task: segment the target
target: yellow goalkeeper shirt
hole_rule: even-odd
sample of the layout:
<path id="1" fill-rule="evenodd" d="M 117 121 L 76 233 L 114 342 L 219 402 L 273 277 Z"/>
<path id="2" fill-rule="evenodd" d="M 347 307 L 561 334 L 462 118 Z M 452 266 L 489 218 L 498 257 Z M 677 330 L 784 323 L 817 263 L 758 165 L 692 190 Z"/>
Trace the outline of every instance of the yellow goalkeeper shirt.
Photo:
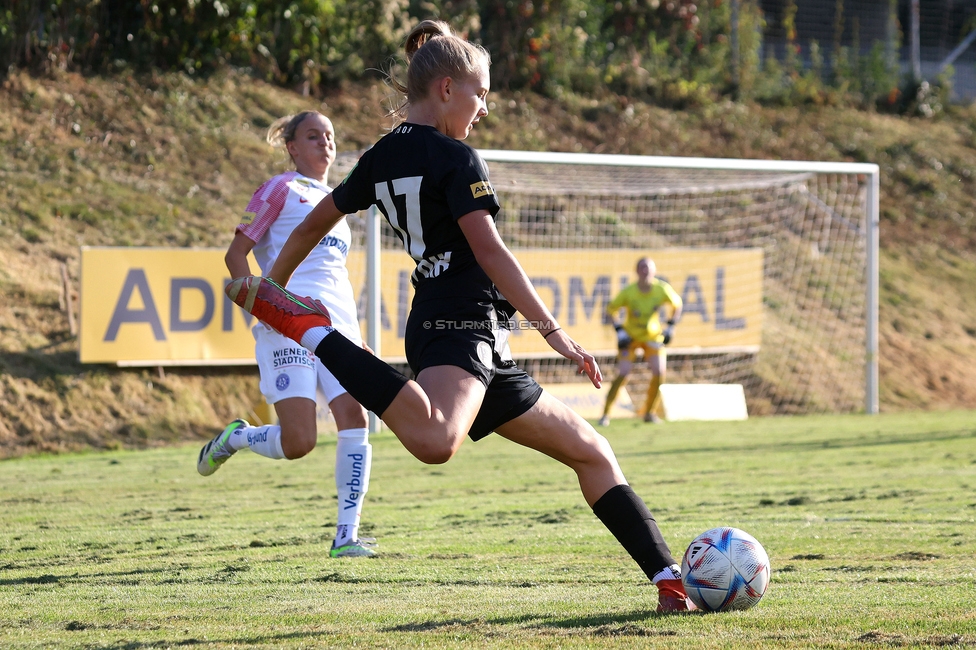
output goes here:
<path id="1" fill-rule="evenodd" d="M 633 340 L 639 342 L 651 341 L 659 339 L 663 330 L 657 310 L 663 305 L 669 304 L 676 308 L 682 307 L 682 299 L 667 282 L 654 278 L 648 291 L 643 293 L 637 283 L 629 284 L 608 304 L 607 313 L 613 317 L 622 307 L 628 313 L 622 326 Z"/>

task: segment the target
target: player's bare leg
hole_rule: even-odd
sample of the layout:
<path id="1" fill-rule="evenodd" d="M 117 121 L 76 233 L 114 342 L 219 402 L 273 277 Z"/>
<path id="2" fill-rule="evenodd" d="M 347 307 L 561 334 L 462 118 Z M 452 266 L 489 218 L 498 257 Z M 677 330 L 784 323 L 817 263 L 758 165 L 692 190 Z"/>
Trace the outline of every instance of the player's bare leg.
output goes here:
<path id="1" fill-rule="evenodd" d="M 544 392 L 538 401 L 529 411 L 496 429 L 499 435 L 545 454 L 567 465 L 576 472 L 584 498 L 599 518 L 658 588 L 658 612 L 690 611 L 696 608 L 687 597 L 680 579 L 680 569 L 672 555 L 652 515 L 644 503 L 629 486 L 607 440 L 570 408 Z"/>
<path id="2" fill-rule="evenodd" d="M 435 464 L 447 462 L 456 452 L 464 441 L 484 399 L 485 387 L 481 381 L 466 371 L 455 366 L 436 366 L 422 370 L 415 381 L 407 383 L 380 417 L 397 436 L 406 449 L 422 462 Z"/>
<path id="3" fill-rule="evenodd" d="M 660 423 L 662 420 L 660 392 L 660 386 L 665 382 L 666 353 L 663 348 L 656 354 L 650 354 L 647 362 L 651 372 L 651 376 L 645 401 L 644 416 L 645 422 Z"/>
<path id="4" fill-rule="evenodd" d="M 280 400 L 274 404 L 280 428 L 280 447 L 285 458 L 291 460 L 302 458 L 312 451 L 317 443 L 316 408 L 316 402 L 303 397 L 294 397 Z"/>
<path id="5" fill-rule="evenodd" d="M 563 463 L 575 471 L 585 500 L 591 506 L 612 487 L 628 483 L 607 440 L 574 411 L 558 400 L 544 392 L 537 403 L 526 413 L 497 428 L 496 432 L 507 439 L 545 454 Z"/>
<path id="6" fill-rule="evenodd" d="M 612 382 L 606 398 L 603 414 L 599 422 L 601 426 L 608 426 L 610 422 L 610 414 L 612 407 L 616 400 L 620 389 L 628 382 L 630 372 L 632 368 L 632 363 L 626 355 L 626 350 L 621 350 L 621 359 L 618 366 L 618 375 Z"/>
<path id="7" fill-rule="evenodd" d="M 405 447 L 420 460 L 427 463 L 443 463 L 450 459 L 459 447 L 475 418 L 483 400 L 485 388 L 478 379 L 457 367 L 441 366 L 422 370 L 421 378 L 429 392 L 418 382 L 409 380 L 390 366 L 333 330 L 327 308 L 316 300 L 296 296 L 269 279 L 256 276 L 247 276 L 233 280 L 224 291 L 233 301 L 277 331 L 300 343 L 315 354 L 340 382 L 365 408 L 379 414 L 401 440 Z"/>

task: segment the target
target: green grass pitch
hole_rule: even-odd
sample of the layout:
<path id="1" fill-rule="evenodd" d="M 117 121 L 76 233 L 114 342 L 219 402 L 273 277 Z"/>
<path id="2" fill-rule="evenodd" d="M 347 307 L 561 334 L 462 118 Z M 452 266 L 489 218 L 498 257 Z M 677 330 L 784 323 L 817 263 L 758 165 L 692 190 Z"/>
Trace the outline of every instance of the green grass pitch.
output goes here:
<path id="1" fill-rule="evenodd" d="M 364 532 L 379 538 L 378 559 L 328 559 L 335 518 L 333 471 L 334 438 L 325 437 L 311 455 L 297 462 L 273 462 L 242 451 L 209 479 L 195 474 L 198 446 L 27 458 L 0 462 L 0 648 L 460 647 L 529 648 L 805 648 L 974 647 L 976 639 L 976 412 L 760 418 L 737 423 L 673 423 L 656 426 L 617 420 L 605 431 L 629 480 L 654 512 L 677 558 L 696 534 L 718 525 L 738 526 L 761 540 L 771 557 L 772 583 L 763 601 L 747 612 L 662 616 L 655 614 L 656 592 L 583 502 L 571 470 L 495 436 L 478 443 L 467 442 L 447 465 L 425 467 L 407 454 L 389 431 L 373 436 L 374 466 L 364 517 Z"/>

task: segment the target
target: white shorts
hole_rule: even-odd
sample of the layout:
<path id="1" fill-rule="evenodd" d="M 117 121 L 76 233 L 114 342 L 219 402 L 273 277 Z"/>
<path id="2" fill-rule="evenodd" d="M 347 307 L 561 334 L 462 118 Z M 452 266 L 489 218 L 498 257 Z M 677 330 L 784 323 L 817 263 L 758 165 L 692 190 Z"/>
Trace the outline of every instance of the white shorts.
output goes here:
<path id="1" fill-rule="evenodd" d="M 260 371 L 260 390 L 269 405 L 287 398 L 302 397 L 315 401 L 317 389 L 322 392 L 328 403 L 347 392 L 333 375 L 320 363 L 315 355 L 291 339 L 282 335 L 259 322 L 251 329 L 255 339 L 255 357 Z M 336 330 L 358 345 L 362 343 L 354 306 L 349 304 L 345 310 L 326 302 Z"/>

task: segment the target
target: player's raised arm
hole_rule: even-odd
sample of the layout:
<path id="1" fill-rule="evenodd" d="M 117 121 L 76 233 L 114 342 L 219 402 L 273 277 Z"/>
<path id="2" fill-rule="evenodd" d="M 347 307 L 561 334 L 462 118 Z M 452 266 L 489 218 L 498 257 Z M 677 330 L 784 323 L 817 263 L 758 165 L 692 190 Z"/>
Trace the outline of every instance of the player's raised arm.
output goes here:
<path id="1" fill-rule="evenodd" d="M 478 263 L 506 299 L 527 319 L 537 324 L 547 343 L 562 356 L 576 362 L 580 373 L 585 373 L 596 387 L 601 387 L 602 376 L 595 358 L 569 337 L 556 321 L 554 317 L 534 288 L 518 261 L 501 239 L 489 212 L 485 210 L 478 210 L 459 218 L 458 223 L 476 257 Z"/>
<path id="2" fill-rule="evenodd" d="M 344 215 L 335 205 L 331 193 L 323 199 L 311 210 L 302 223 L 297 226 L 288 238 L 277 258 L 268 276 L 282 286 L 286 285 L 292 274 L 299 265 L 322 239 L 339 221 Z"/>

